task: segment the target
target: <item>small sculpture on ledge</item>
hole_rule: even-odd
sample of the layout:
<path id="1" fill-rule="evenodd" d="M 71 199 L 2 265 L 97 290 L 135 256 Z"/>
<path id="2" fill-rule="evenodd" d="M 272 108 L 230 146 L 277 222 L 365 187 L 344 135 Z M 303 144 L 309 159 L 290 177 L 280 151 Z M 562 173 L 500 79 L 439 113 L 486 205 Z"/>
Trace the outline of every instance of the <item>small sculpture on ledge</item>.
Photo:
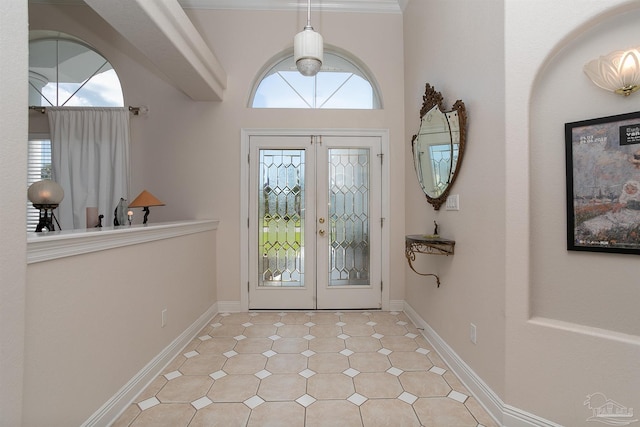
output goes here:
<path id="1" fill-rule="evenodd" d="M 439 237 L 438 229 L 439 227 L 436 221 L 434 219 L 434 226 L 435 226 L 433 235 L 436 237 Z"/>

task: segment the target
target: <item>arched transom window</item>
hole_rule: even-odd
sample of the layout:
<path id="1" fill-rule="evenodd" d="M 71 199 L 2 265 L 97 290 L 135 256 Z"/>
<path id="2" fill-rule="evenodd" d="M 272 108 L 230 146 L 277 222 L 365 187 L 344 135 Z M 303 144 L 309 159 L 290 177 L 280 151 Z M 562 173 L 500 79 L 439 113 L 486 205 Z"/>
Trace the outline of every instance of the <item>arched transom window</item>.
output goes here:
<path id="1" fill-rule="evenodd" d="M 325 50 L 323 64 L 321 69 L 315 77 L 305 77 L 297 71 L 292 54 L 276 61 L 272 66 L 268 66 L 254 87 L 249 105 L 253 108 L 288 108 L 331 109 L 381 109 L 380 97 L 373 78 L 365 71 L 363 66 L 358 66 L 355 60 L 351 60 L 344 55 Z"/>
<path id="2" fill-rule="evenodd" d="M 67 106 L 120 107 L 124 106 L 123 95 L 119 79 L 110 63 L 100 54 L 79 39 L 63 33 L 44 31 L 31 31 L 30 35 L 29 50 L 29 105 L 38 106 Z"/>

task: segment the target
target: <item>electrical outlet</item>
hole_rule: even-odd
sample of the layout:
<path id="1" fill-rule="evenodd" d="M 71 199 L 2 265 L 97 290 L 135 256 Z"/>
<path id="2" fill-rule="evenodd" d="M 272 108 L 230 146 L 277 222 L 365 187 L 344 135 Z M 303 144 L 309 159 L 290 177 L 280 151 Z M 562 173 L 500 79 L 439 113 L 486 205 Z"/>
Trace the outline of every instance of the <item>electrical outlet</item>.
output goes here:
<path id="1" fill-rule="evenodd" d="M 163 309 L 161 313 L 161 326 L 163 329 L 166 325 L 167 321 L 167 309 Z"/>
<path id="2" fill-rule="evenodd" d="M 459 209 L 459 195 L 455 194 L 457 195 L 451 195 L 447 197 L 445 207 L 446 210 L 451 210 L 458 211 Z"/>
<path id="3" fill-rule="evenodd" d="M 477 342 L 477 329 L 475 324 L 471 323 L 470 326 L 470 339 L 473 344 L 476 344 Z"/>

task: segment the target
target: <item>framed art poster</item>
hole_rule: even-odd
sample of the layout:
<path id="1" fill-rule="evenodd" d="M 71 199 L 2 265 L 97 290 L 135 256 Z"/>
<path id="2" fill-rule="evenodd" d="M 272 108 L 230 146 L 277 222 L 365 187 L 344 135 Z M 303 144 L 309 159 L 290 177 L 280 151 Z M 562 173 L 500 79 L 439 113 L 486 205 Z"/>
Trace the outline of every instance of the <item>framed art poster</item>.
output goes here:
<path id="1" fill-rule="evenodd" d="M 640 112 L 587 120 L 565 124 L 567 208 L 567 248 L 571 250 L 640 254 Z"/>

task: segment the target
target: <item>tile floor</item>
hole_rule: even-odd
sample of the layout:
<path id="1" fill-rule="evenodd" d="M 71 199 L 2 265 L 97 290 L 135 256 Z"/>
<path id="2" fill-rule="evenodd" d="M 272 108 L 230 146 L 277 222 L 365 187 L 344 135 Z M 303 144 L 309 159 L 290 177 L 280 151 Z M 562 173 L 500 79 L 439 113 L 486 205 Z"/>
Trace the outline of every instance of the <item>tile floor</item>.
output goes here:
<path id="1" fill-rule="evenodd" d="M 114 423 L 112 427 L 245 426 L 279 426 L 310 427 L 319 426 L 364 427 L 387 426 L 472 427 L 497 425 L 452 373 L 404 313 L 392 312 L 259 312 L 218 314 L 208 325 Z"/>

